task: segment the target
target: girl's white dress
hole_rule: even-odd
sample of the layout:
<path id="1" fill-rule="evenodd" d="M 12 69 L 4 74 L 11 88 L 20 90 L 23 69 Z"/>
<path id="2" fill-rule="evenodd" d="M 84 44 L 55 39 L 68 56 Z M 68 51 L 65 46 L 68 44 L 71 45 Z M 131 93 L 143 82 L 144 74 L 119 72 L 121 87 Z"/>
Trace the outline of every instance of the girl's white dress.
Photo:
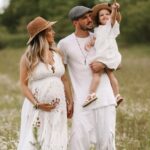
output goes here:
<path id="1" fill-rule="evenodd" d="M 95 58 L 96 60 L 101 62 L 107 66 L 108 68 L 113 69 L 117 69 L 117 68 L 121 62 L 121 55 L 118 50 L 118 47 L 116 42 L 116 38 L 119 34 L 120 33 L 119 26 L 119 22 L 118 24 L 117 20 L 112 28 L 111 22 L 109 19 L 106 24 L 107 25 L 100 25 L 94 29 L 95 36 L 96 38 L 95 42 L 96 56 Z"/>
<path id="2" fill-rule="evenodd" d="M 18 148 L 18 150 L 66 150 L 67 148 L 67 119 L 66 106 L 64 90 L 64 86 L 61 80 L 61 77 L 64 73 L 64 67 L 61 58 L 58 54 L 54 52 L 54 61 L 55 61 L 54 65 L 53 65 L 55 69 L 54 73 L 51 65 L 46 66 L 44 63 L 40 62 L 33 71 L 32 75 L 30 78 L 29 83 L 29 87 L 34 95 L 39 101 L 44 102 L 50 102 L 56 98 L 60 99 L 60 101 L 57 107 L 49 112 L 43 111 L 42 110 L 33 108 L 33 105 L 26 97 L 22 108 L 21 121 L 21 125 L 20 138 Z"/>

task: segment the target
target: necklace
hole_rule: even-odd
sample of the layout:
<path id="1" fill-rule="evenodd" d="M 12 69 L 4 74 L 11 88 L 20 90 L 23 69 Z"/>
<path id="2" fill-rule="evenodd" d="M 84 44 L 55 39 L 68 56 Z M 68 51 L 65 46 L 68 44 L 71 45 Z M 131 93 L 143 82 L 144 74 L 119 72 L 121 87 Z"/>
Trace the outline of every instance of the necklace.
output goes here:
<path id="1" fill-rule="evenodd" d="M 48 57 L 49 55 L 49 64 L 51 67 L 52 73 L 55 73 L 54 60 L 54 52 L 50 52 L 52 53 L 49 53 Z"/>
<path id="2" fill-rule="evenodd" d="M 87 61 L 88 53 L 86 54 L 85 55 L 78 40 L 75 34 L 75 38 L 81 53 L 84 58 L 84 65 L 86 65 Z"/>

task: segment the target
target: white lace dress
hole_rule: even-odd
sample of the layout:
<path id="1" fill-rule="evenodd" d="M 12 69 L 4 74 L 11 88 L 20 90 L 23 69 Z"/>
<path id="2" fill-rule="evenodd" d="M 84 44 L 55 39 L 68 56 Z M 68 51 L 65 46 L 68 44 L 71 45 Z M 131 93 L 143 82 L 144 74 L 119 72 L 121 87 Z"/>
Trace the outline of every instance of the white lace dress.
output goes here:
<path id="1" fill-rule="evenodd" d="M 29 87 L 34 95 L 39 101 L 44 102 L 50 102 L 56 98 L 60 99 L 59 105 L 53 110 L 49 112 L 43 111 L 42 110 L 33 108 L 33 105 L 26 97 L 22 108 L 21 121 L 21 125 L 20 138 L 18 148 L 18 150 L 66 150 L 67 148 L 67 121 L 66 104 L 65 99 L 64 88 L 63 84 L 61 80 L 61 77 L 64 73 L 64 67 L 62 63 L 61 57 L 56 53 L 54 53 L 54 60 L 55 62 L 53 66 L 55 67 L 54 73 L 51 65 L 46 66 L 46 65 L 41 62 L 37 65 L 33 72 L 29 82 Z"/>

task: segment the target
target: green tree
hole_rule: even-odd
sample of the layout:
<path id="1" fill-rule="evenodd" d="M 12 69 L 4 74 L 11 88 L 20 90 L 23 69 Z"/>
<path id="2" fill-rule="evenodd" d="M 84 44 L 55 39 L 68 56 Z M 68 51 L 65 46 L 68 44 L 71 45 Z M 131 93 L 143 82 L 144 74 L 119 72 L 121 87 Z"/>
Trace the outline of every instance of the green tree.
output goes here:
<path id="1" fill-rule="evenodd" d="M 26 33 L 26 26 L 28 22 L 37 16 L 41 16 L 49 20 L 54 20 L 58 21 L 55 27 L 56 34 L 56 38 L 59 39 L 67 35 L 71 32 L 73 31 L 73 25 L 72 27 L 71 22 L 68 18 L 68 13 L 70 9 L 74 6 L 78 5 L 82 5 L 90 7 L 92 7 L 96 4 L 102 2 L 113 2 L 113 0 L 58 0 L 32 0 L 28 1 L 24 0 L 11 0 L 10 3 L 9 7 L 6 9 L 4 13 L 0 15 L 0 23 L 7 28 L 10 33 Z M 140 42 L 145 42 L 149 41 L 150 32 L 150 28 L 148 23 L 150 19 L 149 12 L 150 4 L 150 0 L 141 0 L 143 1 L 135 0 L 116 0 L 121 4 L 121 8 L 120 10 L 122 15 L 121 28 L 121 37 L 127 41 L 133 42 L 142 41 Z"/>
<path id="2" fill-rule="evenodd" d="M 140 1 L 135 0 L 132 4 L 129 5 L 129 4 L 124 8 L 120 9 L 123 11 L 123 17 L 121 25 L 122 33 L 122 34 L 127 42 L 149 42 L 150 36 L 150 28 L 149 24 L 150 20 L 149 12 L 150 4 L 150 0 L 146 0 Z"/>

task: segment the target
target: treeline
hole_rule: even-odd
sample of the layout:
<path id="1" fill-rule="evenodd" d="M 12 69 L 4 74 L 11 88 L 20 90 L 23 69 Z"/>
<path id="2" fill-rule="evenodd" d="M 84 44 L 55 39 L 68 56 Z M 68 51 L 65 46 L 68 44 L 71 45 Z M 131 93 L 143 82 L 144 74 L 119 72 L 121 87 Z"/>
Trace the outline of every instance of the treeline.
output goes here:
<path id="1" fill-rule="evenodd" d="M 103 0 L 46 0 L 32 0 L 28 1 L 24 0 L 11 0 L 9 6 L 4 13 L 0 15 L 0 47 L 5 47 L 6 43 L 15 46 L 24 45 L 27 39 L 26 26 L 28 22 L 37 16 L 41 16 L 49 20 L 57 20 L 58 22 L 55 27 L 56 35 L 56 39 L 58 40 L 73 31 L 73 28 L 69 19 L 68 18 L 68 13 L 70 8 L 76 5 L 84 5 L 89 7 L 93 7 L 97 3 Z M 121 5 L 121 12 L 122 16 L 121 27 L 121 40 L 132 43 L 137 42 L 149 42 L 150 38 L 150 28 L 149 24 L 150 20 L 149 10 L 150 6 L 150 0 L 141 0 L 143 1 L 135 0 L 117 0 Z"/>

